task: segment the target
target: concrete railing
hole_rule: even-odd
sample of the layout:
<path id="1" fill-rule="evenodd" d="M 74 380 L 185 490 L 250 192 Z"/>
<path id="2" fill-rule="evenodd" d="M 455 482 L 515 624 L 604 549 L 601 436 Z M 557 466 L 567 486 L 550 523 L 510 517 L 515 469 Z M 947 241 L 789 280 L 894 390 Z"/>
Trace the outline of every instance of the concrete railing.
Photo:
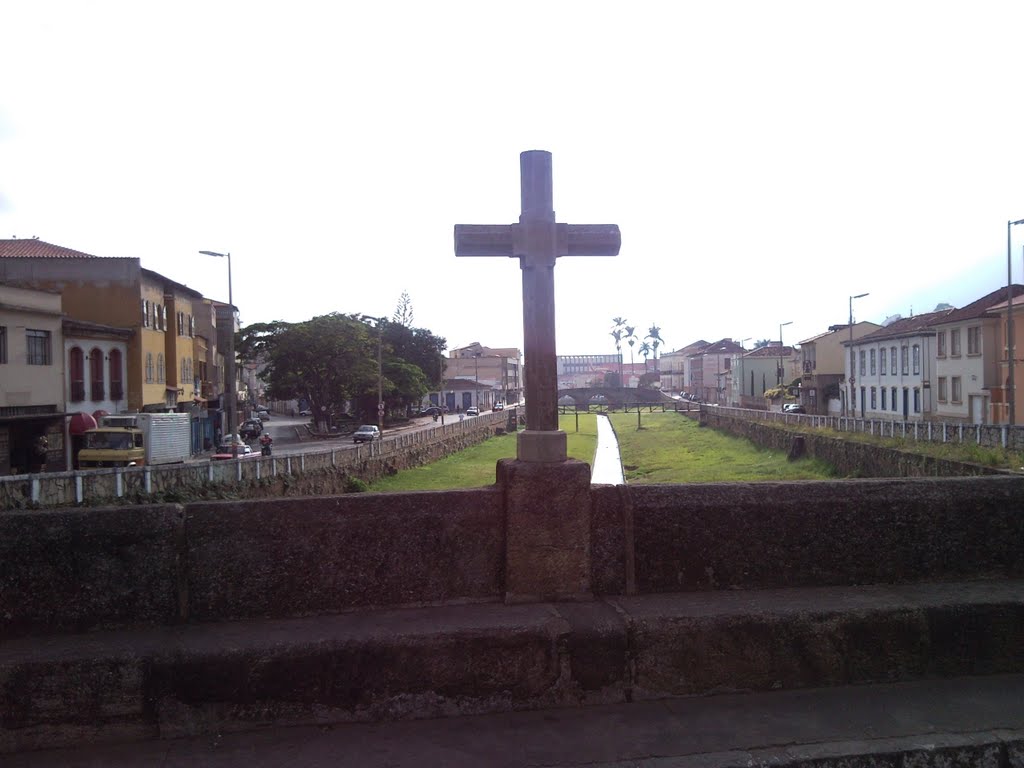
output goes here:
<path id="1" fill-rule="evenodd" d="M 378 441 L 342 448 L 335 447 L 292 455 L 246 457 L 237 459 L 122 468 L 109 468 L 15 475 L 0 478 L 0 509 L 22 508 L 28 506 L 56 507 L 87 503 L 102 503 L 126 497 L 164 493 L 211 485 L 254 483 L 286 475 L 295 475 L 328 469 L 346 470 L 364 466 L 369 461 L 421 452 L 424 447 L 452 441 L 465 445 L 467 439 L 484 439 L 506 423 L 506 414 L 498 412 L 386 437 Z"/>

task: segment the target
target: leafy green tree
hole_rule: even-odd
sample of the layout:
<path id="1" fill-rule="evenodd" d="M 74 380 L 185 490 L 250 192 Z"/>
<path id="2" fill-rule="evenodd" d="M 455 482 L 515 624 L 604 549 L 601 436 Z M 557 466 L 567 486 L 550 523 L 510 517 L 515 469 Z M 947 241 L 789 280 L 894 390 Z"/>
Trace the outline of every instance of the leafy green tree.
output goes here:
<path id="1" fill-rule="evenodd" d="M 376 383 L 376 345 L 369 335 L 367 325 L 354 316 L 332 313 L 298 323 L 275 322 L 247 326 L 240 335 L 238 350 L 244 360 L 258 359 L 265 363 L 263 375 L 268 385 L 268 395 L 274 399 L 306 399 L 317 418 L 322 421 L 325 414 L 344 411 L 345 403 Z"/>

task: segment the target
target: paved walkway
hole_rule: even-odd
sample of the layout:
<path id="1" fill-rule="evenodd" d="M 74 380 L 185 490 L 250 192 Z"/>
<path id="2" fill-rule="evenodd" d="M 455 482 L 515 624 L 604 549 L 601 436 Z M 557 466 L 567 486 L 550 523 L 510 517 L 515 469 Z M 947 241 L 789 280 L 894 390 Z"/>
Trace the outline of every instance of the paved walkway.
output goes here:
<path id="1" fill-rule="evenodd" d="M 592 469 L 592 484 L 607 484 L 616 485 L 625 484 L 617 438 L 608 418 L 605 414 L 598 414 L 596 419 L 597 425 L 598 439 Z"/>
<path id="2" fill-rule="evenodd" d="M 4 768 L 291 768 L 405 768 L 533 768 L 561 766 L 596 768 L 739 768 L 756 765 L 792 766 L 823 765 L 872 766 L 901 764 L 892 755 L 910 750 L 915 765 L 1019 765 L 1024 752 L 1024 676 L 1007 675 L 875 685 L 680 698 L 583 708 L 520 712 L 429 720 L 268 729 L 170 741 L 156 741 L 0 756 Z"/>

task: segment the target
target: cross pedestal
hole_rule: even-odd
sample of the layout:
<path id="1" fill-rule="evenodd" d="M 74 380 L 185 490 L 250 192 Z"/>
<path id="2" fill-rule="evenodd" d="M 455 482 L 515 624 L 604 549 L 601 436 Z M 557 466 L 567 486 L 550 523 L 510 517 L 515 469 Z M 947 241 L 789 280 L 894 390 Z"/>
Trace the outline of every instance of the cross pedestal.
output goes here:
<path id="1" fill-rule="evenodd" d="M 522 274 L 524 349 L 526 367 L 525 388 L 527 429 L 517 437 L 517 458 L 529 462 L 554 462 L 566 460 L 566 435 L 558 430 L 556 336 L 553 270 L 557 257 L 582 255 L 613 256 L 619 253 L 621 238 L 617 225 L 572 225 L 556 223 L 553 208 L 551 154 L 540 149 L 521 153 L 521 214 L 517 225 L 455 225 L 455 256 L 502 256 L 520 259 Z"/>

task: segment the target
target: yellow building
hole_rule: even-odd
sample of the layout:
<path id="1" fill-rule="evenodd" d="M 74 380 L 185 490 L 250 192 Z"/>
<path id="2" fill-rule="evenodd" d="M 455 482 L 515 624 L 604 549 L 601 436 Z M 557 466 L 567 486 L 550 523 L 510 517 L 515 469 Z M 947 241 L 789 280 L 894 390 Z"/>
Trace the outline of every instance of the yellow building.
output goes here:
<path id="1" fill-rule="evenodd" d="M 38 240 L 0 240 L 0 282 L 33 289 L 52 291 L 61 294 L 64 312 L 70 317 L 134 331 L 129 339 L 127 357 L 126 403 L 128 411 L 177 407 L 179 403 L 191 403 L 203 386 L 196 386 L 194 352 L 195 321 L 194 306 L 203 299 L 200 293 L 141 266 L 139 258 L 107 258 L 94 256 Z"/>

